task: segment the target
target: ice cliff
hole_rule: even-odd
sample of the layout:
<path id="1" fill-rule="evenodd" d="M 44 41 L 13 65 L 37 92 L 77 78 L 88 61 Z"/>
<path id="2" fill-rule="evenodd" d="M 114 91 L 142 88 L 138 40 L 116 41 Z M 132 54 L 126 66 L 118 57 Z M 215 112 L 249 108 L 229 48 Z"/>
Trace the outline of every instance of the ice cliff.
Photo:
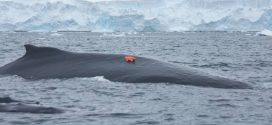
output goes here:
<path id="1" fill-rule="evenodd" d="M 83 30 L 99 32 L 112 32 L 116 31 L 127 32 L 135 32 L 147 31 L 145 32 L 162 31 L 205 31 L 217 30 L 224 31 L 260 31 L 264 29 L 272 30 L 272 0 L 110 0 L 106 1 L 92 0 L 27 0 L 0 0 L 0 31 L 12 31 L 16 30 L 37 31 Z"/>

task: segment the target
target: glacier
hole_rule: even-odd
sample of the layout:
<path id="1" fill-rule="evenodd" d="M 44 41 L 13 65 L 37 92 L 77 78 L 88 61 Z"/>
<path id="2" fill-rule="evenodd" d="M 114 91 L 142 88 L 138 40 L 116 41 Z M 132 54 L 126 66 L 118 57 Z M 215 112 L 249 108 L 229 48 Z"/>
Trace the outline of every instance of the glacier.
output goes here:
<path id="1" fill-rule="evenodd" d="M 82 31 L 105 32 L 158 32 L 191 31 L 261 31 L 265 29 L 272 30 L 272 0 L 41 0 L 0 0 L 0 31 L 31 31 L 35 32 L 70 31 Z"/>

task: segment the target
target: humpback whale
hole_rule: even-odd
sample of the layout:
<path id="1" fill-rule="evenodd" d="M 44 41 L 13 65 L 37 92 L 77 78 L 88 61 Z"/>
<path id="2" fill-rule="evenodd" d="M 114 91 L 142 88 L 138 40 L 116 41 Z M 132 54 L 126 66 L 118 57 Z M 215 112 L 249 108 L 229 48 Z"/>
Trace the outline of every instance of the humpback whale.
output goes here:
<path id="1" fill-rule="evenodd" d="M 27 113 L 44 114 L 52 114 L 63 113 L 63 111 L 59 109 L 51 107 L 34 106 L 32 105 L 26 104 L 22 104 L 27 102 L 23 102 L 16 100 L 12 99 L 9 97 L 0 97 L 0 112 L 5 112 L 22 113 Z"/>
<path id="2" fill-rule="evenodd" d="M 182 67 L 172 64 L 165 62 L 143 57 L 133 56 L 132 60 L 133 59 L 137 59 L 130 62 L 125 61 L 124 59 L 128 55 L 120 54 L 113 54 L 91 53 L 79 53 L 66 51 L 51 47 L 39 47 L 32 45 L 28 44 L 24 46 L 26 50 L 25 55 L 15 61 L 5 65 L 0 68 L 0 74 L 5 75 L 17 75 L 22 77 L 26 79 L 36 80 L 43 79 L 65 78 L 82 77 L 88 77 L 103 76 L 107 79 L 111 81 L 117 82 L 136 83 L 173 83 L 185 85 L 189 85 L 207 87 L 235 89 L 251 89 L 252 87 L 246 83 L 217 76 L 213 76 L 193 69 Z"/>

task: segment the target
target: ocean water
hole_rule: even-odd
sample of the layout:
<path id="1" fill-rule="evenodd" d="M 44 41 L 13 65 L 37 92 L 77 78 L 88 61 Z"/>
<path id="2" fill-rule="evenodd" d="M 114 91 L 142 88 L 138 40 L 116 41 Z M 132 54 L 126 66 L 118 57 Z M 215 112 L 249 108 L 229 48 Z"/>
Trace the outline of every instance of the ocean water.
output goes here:
<path id="1" fill-rule="evenodd" d="M 272 119 L 272 37 L 264 36 L 256 36 L 254 32 L 192 32 L 170 33 L 107 33 L 73 32 L 37 33 L 25 32 L 0 32 L 0 67 L 24 55 L 25 51 L 23 45 L 26 44 L 33 44 L 39 46 L 49 46 L 58 48 L 69 51 L 90 53 L 94 52 L 99 53 L 110 53 L 134 55 L 148 57 L 161 60 L 181 66 L 191 67 L 203 72 L 250 83 L 255 88 L 252 90 L 240 90 L 208 88 L 162 83 L 145 83 L 137 84 L 114 82 L 109 81 L 100 76 L 89 78 L 55 79 L 32 81 L 26 80 L 18 76 L 0 76 L 0 96 L 8 96 L 14 99 L 39 101 L 41 106 L 49 106 L 59 108 L 65 110 L 65 113 L 52 115 L 48 114 L 6 113 L 0 113 L 0 124 L 7 125 L 11 124 L 20 125 L 34 125 L 38 124 L 49 125 L 85 125 L 89 124 L 98 125 L 154 125 L 158 124 L 169 125 L 243 125 L 271 125 Z"/>

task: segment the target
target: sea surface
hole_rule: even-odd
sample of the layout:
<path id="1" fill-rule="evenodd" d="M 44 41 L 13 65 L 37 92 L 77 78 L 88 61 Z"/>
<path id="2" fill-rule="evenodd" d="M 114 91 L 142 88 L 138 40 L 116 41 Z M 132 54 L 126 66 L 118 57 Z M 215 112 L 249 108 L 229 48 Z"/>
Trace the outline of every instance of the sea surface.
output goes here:
<path id="1" fill-rule="evenodd" d="M 0 76 L 0 97 L 8 96 L 14 99 L 27 101 L 39 101 L 41 106 L 49 106 L 59 108 L 65 110 L 65 113 L 52 115 L 46 114 L 10 113 L 0 113 L 0 125 L 35 125 L 39 124 L 46 125 L 155 125 L 159 124 L 164 125 L 272 125 L 272 37 L 266 36 L 257 36 L 255 32 L 194 32 L 160 33 L 103 33 L 81 32 L 54 32 L 50 33 L 24 32 L 0 32 L 0 67 L 17 59 L 25 54 L 24 44 L 31 44 L 39 46 L 47 46 L 59 48 L 68 51 L 90 53 L 109 53 L 135 55 L 147 57 L 175 64 L 176 65 L 190 67 L 211 74 L 250 83 L 255 88 L 252 90 L 242 90 L 209 88 L 163 83 L 145 83 L 137 84 L 116 82 L 112 82 L 100 76 L 88 78 L 54 79 L 33 81 L 24 79 L 18 76 Z"/>

